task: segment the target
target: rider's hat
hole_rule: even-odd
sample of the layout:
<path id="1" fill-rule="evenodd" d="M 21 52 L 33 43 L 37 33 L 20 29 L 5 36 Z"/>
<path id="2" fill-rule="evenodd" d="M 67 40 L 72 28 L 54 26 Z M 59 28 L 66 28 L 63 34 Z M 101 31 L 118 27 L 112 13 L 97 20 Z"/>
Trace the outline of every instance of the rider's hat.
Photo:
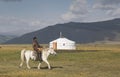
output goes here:
<path id="1" fill-rule="evenodd" d="M 33 36 L 33 40 L 38 38 L 36 37 L 36 35 L 34 38 Z"/>

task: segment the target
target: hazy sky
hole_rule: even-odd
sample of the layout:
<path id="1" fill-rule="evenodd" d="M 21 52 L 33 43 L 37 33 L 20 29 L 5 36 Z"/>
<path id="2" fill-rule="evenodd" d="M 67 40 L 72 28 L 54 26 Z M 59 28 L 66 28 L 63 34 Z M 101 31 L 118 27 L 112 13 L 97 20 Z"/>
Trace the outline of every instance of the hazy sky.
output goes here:
<path id="1" fill-rule="evenodd" d="M 116 18 L 120 18 L 120 0 L 0 0 L 0 34 L 4 33 L 8 33 L 15 34 L 19 35 L 24 33 L 33 31 L 38 30 L 47 26 L 52 25 L 59 23 L 64 23 L 72 21 L 79 22 L 93 22 L 107 20 Z"/>

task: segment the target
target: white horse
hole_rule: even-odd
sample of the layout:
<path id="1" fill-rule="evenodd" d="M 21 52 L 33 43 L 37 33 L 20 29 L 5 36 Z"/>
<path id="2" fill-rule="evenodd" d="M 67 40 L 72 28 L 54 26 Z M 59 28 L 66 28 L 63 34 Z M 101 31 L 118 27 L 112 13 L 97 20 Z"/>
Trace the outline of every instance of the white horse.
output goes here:
<path id="1" fill-rule="evenodd" d="M 22 51 L 21 49 L 21 62 L 20 66 L 21 68 L 23 64 L 26 59 L 26 64 L 28 69 L 32 68 L 29 66 L 29 61 L 30 59 L 35 60 L 36 60 L 37 56 L 37 52 L 35 55 L 34 52 L 36 51 L 28 50 L 23 49 Z M 48 69 L 51 69 L 51 67 L 48 61 L 47 60 L 48 56 L 51 54 L 56 55 L 56 51 L 55 53 L 54 49 L 50 48 L 45 48 L 47 49 L 43 49 L 42 52 L 42 58 L 43 62 L 47 63 L 48 67 Z M 39 60 L 38 69 L 40 69 L 41 62 Z M 33 56 L 33 54 L 34 54 L 34 55 Z"/>

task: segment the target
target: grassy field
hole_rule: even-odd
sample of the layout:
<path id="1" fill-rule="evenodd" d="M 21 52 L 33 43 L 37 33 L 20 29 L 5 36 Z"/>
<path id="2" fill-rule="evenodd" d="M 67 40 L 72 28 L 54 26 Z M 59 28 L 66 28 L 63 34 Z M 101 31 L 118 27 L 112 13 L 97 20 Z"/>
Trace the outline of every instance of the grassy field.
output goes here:
<path id="1" fill-rule="evenodd" d="M 79 52 L 74 52 L 74 51 L 69 53 L 67 52 L 60 52 L 56 55 L 58 56 L 50 56 L 48 61 L 49 61 L 52 67 L 52 70 L 48 70 L 47 67 L 48 66 L 44 63 L 43 62 L 42 67 L 39 71 L 37 68 L 38 62 L 30 61 L 30 66 L 33 68 L 29 70 L 26 67 L 26 65 L 23 66 L 23 68 L 19 68 L 20 58 L 20 50 L 24 48 L 28 49 L 32 49 L 32 46 L 30 45 L 0 45 L 0 77 L 120 77 L 120 50 L 119 52 L 120 45 L 77 45 L 77 51 Z"/>

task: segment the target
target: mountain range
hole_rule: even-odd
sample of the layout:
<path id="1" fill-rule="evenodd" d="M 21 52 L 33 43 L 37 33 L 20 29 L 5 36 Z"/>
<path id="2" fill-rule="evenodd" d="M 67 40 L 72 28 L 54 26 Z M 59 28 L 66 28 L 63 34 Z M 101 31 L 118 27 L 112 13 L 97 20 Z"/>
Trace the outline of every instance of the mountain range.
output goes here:
<path id="1" fill-rule="evenodd" d="M 120 19 L 114 19 L 112 20 L 96 22 L 83 23 L 77 22 L 73 22 L 65 23 L 61 24 L 51 25 L 45 28 L 32 32 L 28 33 L 16 38 L 14 38 L 3 43 L 8 44 L 30 44 L 32 43 L 32 39 L 35 35 L 38 39 L 38 42 L 42 44 L 47 44 L 51 41 L 56 39 L 60 37 L 59 36 L 60 32 L 62 32 L 62 35 L 67 38 L 76 42 L 77 43 L 92 43 L 100 41 L 107 41 L 105 40 L 114 41 L 120 41 Z"/>
<path id="2" fill-rule="evenodd" d="M 16 37 L 15 35 L 8 35 L 0 34 L 0 43 L 3 43 L 7 41 Z"/>

